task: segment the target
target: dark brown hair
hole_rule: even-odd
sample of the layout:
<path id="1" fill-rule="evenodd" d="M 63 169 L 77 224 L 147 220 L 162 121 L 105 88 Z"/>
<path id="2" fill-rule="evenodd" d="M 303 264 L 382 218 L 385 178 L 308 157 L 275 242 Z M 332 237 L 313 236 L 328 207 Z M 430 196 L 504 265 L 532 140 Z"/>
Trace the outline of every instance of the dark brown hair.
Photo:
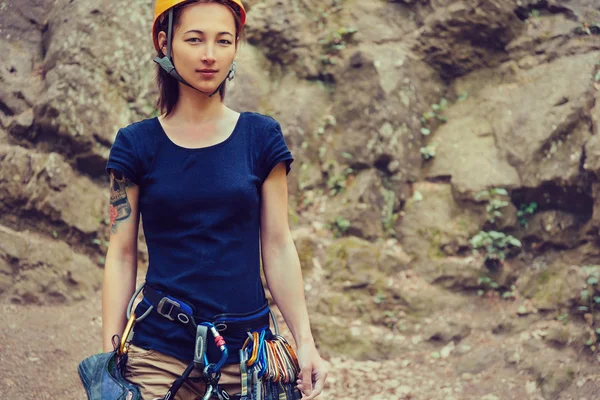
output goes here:
<path id="1" fill-rule="evenodd" d="M 156 105 L 160 112 L 166 115 L 170 114 L 175 106 L 179 96 L 179 82 L 172 77 L 157 64 L 157 72 L 156 79 L 159 91 L 159 96 Z M 245 38 L 244 27 L 241 26 L 241 20 L 237 9 L 237 5 L 227 0 L 190 0 L 179 4 L 173 8 L 173 33 L 179 24 L 183 7 L 195 3 L 204 3 L 213 2 L 225 5 L 232 10 L 236 26 L 236 35 L 235 46 L 237 47 Z M 160 18 L 156 33 L 163 31 L 167 34 L 168 26 L 168 13 L 164 13 Z M 219 94 L 222 102 L 224 100 L 226 91 L 226 83 L 224 83 L 219 90 Z M 159 49 L 156 56 L 163 57 L 166 55 Z"/>

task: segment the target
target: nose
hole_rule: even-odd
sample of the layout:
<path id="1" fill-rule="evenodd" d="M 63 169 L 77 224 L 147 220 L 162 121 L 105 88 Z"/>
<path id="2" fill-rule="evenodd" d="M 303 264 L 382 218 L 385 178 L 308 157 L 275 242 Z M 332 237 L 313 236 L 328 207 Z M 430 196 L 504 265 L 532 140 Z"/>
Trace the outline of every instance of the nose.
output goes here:
<path id="1" fill-rule="evenodd" d="M 202 61 L 207 64 L 213 64 L 215 61 L 214 49 L 212 44 L 208 43 L 205 47 L 204 45 L 204 51 L 202 57 Z"/>

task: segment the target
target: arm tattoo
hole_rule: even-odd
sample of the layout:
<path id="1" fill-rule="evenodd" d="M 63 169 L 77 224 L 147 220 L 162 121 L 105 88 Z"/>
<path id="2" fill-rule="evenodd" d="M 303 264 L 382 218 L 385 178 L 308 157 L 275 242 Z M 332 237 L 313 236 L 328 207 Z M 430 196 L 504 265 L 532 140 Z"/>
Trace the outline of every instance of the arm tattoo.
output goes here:
<path id="1" fill-rule="evenodd" d="M 135 186 L 135 184 L 130 181 L 121 173 L 111 169 L 110 180 L 110 204 L 109 208 L 111 231 L 112 233 L 116 233 L 118 221 L 127 219 L 131 214 L 131 207 L 127 195 L 126 188 Z"/>

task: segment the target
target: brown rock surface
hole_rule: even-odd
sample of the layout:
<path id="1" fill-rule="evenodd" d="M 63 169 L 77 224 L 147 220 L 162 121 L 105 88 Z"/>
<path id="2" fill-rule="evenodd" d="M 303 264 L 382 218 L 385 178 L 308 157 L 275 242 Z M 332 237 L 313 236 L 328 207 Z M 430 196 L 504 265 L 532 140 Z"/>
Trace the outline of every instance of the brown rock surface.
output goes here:
<path id="1" fill-rule="evenodd" d="M 3 279 L 0 283 L 0 293 L 12 302 L 22 303 L 53 304 L 84 300 L 100 288 L 99 282 L 103 272 L 85 256 L 74 252 L 63 242 L 42 238 L 31 232 L 16 232 L 0 226 L 0 275 Z"/>
<path id="2" fill-rule="evenodd" d="M 95 176 L 102 176 L 107 155 L 106 146 L 112 142 L 119 127 L 126 125 L 128 121 L 150 115 L 155 106 L 144 97 L 148 92 L 153 80 L 149 35 L 152 9 L 139 3 L 132 7 L 125 7 L 116 3 L 73 3 L 66 0 L 58 0 L 48 15 L 43 67 L 45 80 L 45 90 L 34 106 L 36 139 L 44 148 L 63 153 L 69 157 L 80 171 Z M 141 48 L 139 43 L 147 44 Z"/>
<path id="3" fill-rule="evenodd" d="M 597 370 L 599 314 L 593 306 L 600 294 L 596 273 L 600 260 L 597 237 L 600 230 L 600 152 L 597 138 L 600 121 L 600 40 L 596 29 L 600 14 L 595 0 L 497 0 L 248 1 L 248 44 L 239 52 L 239 72 L 228 93 L 227 104 L 238 110 L 258 111 L 278 118 L 297 163 L 289 176 L 290 222 L 305 277 L 305 290 L 316 342 L 332 370 L 322 399 L 596 399 L 600 390 Z M 75 371 L 77 362 L 100 348 L 100 285 L 108 235 L 105 213 L 108 197 L 104 165 L 118 128 L 153 114 L 155 94 L 151 39 L 152 1 L 142 0 L 127 3 L 24 0 L 0 3 L 0 263 L 0 397 L 30 399 L 84 396 Z M 522 244 L 495 264 L 484 263 L 487 254 L 502 250 L 508 236 Z M 473 254 L 471 240 L 477 233 L 493 232 L 494 239 Z M 140 280 L 147 261 L 141 234 Z M 499 197 L 478 197 L 481 192 L 495 189 L 505 193 Z M 494 210 L 502 215 L 490 222 Z"/>
<path id="4" fill-rule="evenodd" d="M 3 200 L 2 205 L 4 217 L 11 221 L 18 216 L 18 224 L 32 227 L 41 230 L 45 221 L 47 233 L 52 233 L 52 227 L 76 231 L 70 234 L 93 235 L 100 229 L 108 203 L 108 195 L 105 191 L 93 184 L 89 178 L 76 174 L 58 153 L 36 153 L 30 152 L 19 146 L 0 146 L 0 188 Z M 9 219 L 8 212 L 12 214 Z"/>

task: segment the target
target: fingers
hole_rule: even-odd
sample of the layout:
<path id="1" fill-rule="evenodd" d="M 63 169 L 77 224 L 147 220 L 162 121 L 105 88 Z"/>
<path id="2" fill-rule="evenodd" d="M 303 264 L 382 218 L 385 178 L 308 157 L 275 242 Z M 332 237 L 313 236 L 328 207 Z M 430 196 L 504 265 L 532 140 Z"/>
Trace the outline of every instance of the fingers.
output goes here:
<path id="1" fill-rule="evenodd" d="M 306 365 L 302 367 L 301 372 L 301 379 L 302 385 L 301 389 L 303 393 L 305 396 L 309 396 L 311 394 L 312 390 L 312 377 L 311 379 L 312 371 L 312 365 Z"/>
<path id="2" fill-rule="evenodd" d="M 315 382 L 313 391 L 311 394 L 312 398 L 318 396 L 323 390 L 328 373 L 325 369 L 325 371 L 316 374 L 316 382 Z"/>
<path id="3" fill-rule="evenodd" d="M 318 369 L 314 373 L 315 380 L 314 387 L 307 397 L 303 397 L 303 400 L 310 400 L 315 398 L 320 395 L 324 388 L 325 381 L 327 377 L 328 373 L 326 367 L 322 366 Z"/>

